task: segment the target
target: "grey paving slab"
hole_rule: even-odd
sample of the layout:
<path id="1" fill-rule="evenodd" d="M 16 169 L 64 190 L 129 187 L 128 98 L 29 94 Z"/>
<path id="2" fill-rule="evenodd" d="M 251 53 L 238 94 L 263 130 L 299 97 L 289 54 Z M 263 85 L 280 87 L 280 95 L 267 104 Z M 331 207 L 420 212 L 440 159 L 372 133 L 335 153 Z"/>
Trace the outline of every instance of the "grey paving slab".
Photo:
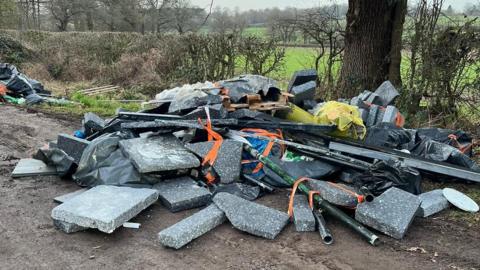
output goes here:
<path id="1" fill-rule="evenodd" d="M 155 202 L 158 197 L 158 191 L 151 189 L 123 187 L 100 185 L 93 188 L 73 198 L 54 208 L 51 215 L 54 220 L 75 224 L 82 227 L 95 228 L 103 232 L 110 233 L 127 221 L 134 217 L 143 210 Z"/>
<path id="2" fill-rule="evenodd" d="M 225 107 L 221 104 L 216 104 L 214 105 L 208 105 L 210 117 L 212 119 L 221 119 L 226 118 L 228 112 Z M 185 115 L 182 117 L 185 119 L 197 120 L 198 118 L 203 119 L 207 119 L 207 117 L 205 109 L 206 106 L 202 106 Z"/>
<path id="3" fill-rule="evenodd" d="M 161 172 L 182 169 L 187 169 L 200 166 L 200 162 L 198 158 L 184 147 L 178 139 L 170 135 L 168 136 L 163 136 L 143 138 L 138 138 L 120 141 L 119 144 L 124 154 L 129 158 L 140 173 Z"/>
<path id="4" fill-rule="evenodd" d="M 441 189 L 437 189 L 424 193 L 420 194 L 419 197 L 421 203 L 418 213 L 417 211 L 417 216 L 423 217 L 427 217 L 437 213 L 449 207 L 449 203 L 447 199 L 443 196 L 443 192 Z"/>
<path id="5" fill-rule="evenodd" d="M 50 166 L 46 165 L 43 161 L 35 159 L 27 158 L 29 159 L 22 159 L 18 162 L 11 175 L 11 176 L 15 178 L 31 176 L 54 175 L 58 174 L 55 166 Z"/>
<path id="6" fill-rule="evenodd" d="M 372 105 L 370 108 L 367 119 L 366 124 L 367 127 L 375 125 L 380 108 L 378 105 Z"/>
<path id="7" fill-rule="evenodd" d="M 400 94 L 392 84 L 390 81 L 385 81 L 380 85 L 374 93 L 381 97 L 382 103 L 383 104 L 379 104 L 383 106 L 391 105 Z"/>
<path id="8" fill-rule="evenodd" d="M 54 219 L 53 222 L 55 227 L 64 232 L 68 234 L 77 232 L 85 230 L 89 229 L 88 228 L 77 225 L 73 223 L 66 222 Z"/>
<path id="9" fill-rule="evenodd" d="M 200 207 L 208 204 L 211 200 L 211 193 L 207 188 L 198 186 L 196 182 L 189 177 L 181 177 L 178 178 L 167 180 L 154 185 L 153 188 L 159 191 L 159 198 L 163 205 L 168 208 L 172 212 L 176 212 L 188 209 Z"/>
<path id="10" fill-rule="evenodd" d="M 300 194 L 296 194 L 294 198 L 293 216 L 296 232 L 302 232 L 315 231 L 316 227 L 316 221 L 311 208 L 310 207 L 308 201 L 307 196 Z"/>
<path id="11" fill-rule="evenodd" d="M 317 71 L 314 69 L 309 69 L 307 70 L 300 70 L 295 72 L 291 79 L 287 88 L 287 91 L 290 92 L 294 86 L 300 85 L 310 81 L 316 81 L 318 76 L 317 75 Z"/>
<path id="12" fill-rule="evenodd" d="M 302 106 L 304 101 L 307 100 L 313 100 L 315 96 L 316 90 L 316 82 L 314 81 L 310 81 L 299 85 L 293 86 L 290 93 L 294 95 L 293 99 L 292 97 L 292 102 L 297 105 Z"/>
<path id="13" fill-rule="evenodd" d="M 397 239 L 402 239 L 410 226 L 420 206 L 420 200 L 417 196 L 394 187 L 386 191 L 371 202 L 362 203 L 358 205 L 355 214 L 355 219 L 362 223 Z"/>
<path id="14" fill-rule="evenodd" d="M 392 106 L 390 105 L 386 107 L 385 112 L 383 116 L 382 122 L 394 123 L 396 122 L 396 118 L 399 111 L 395 106 Z"/>
<path id="15" fill-rule="evenodd" d="M 213 167 L 215 171 L 219 176 L 220 182 L 226 184 L 231 183 L 236 181 L 240 179 L 241 161 L 241 156 L 243 149 L 243 144 L 234 140 L 223 140 L 222 144 L 218 153 L 218 155 Z M 204 157 L 212 149 L 214 142 L 199 142 L 201 143 L 187 144 L 184 146 L 196 154 L 200 157 Z"/>
<path id="16" fill-rule="evenodd" d="M 87 188 L 83 188 L 76 191 L 62 195 L 58 196 L 53 199 L 55 203 L 56 202 L 59 203 L 63 203 L 70 199 L 71 199 L 79 195 L 88 190 Z"/>
<path id="17" fill-rule="evenodd" d="M 184 246 L 193 240 L 203 235 L 221 224 L 226 220 L 225 215 L 216 205 L 212 204 L 210 206 L 175 224 L 159 232 L 158 237 L 159 242 L 163 245 L 171 248 L 178 249 Z"/>
<path id="18" fill-rule="evenodd" d="M 82 139 L 66 134 L 61 134 L 58 136 L 57 143 L 57 147 L 62 150 L 68 155 L 74 159 L 75 163 L 79 163 L 82 156 L 83 152 L 85 149 L 90 143 L 91 142 L 83 139 Z"/>
<path id="19" fill-rule="evenodd" d="M 345 190 L 355 191 L 352 187 L 342 184 L 337 184 L 333 185 L 325 181 L 319 180 L 310 180 L 305 183 L 312 190 L 318 191 L 321 193 L 321 197 L 331 203 L 337 205 L 348 207 L 355 207 L 358 201 L 356 196 L 351 193 Z"/>
<path id="20" fill-rule="evenodd" d="M 216 206 L 217 206 L 224 212 L 228 219 L 235 228 L 247 232 L 251 234 L 269 239 L 274 239 L 289 222 L 289 217 L 287 213 L 283 212 L 249 201 L 228 193 L 219 193 L 214 196 L 213 200 Z"/>

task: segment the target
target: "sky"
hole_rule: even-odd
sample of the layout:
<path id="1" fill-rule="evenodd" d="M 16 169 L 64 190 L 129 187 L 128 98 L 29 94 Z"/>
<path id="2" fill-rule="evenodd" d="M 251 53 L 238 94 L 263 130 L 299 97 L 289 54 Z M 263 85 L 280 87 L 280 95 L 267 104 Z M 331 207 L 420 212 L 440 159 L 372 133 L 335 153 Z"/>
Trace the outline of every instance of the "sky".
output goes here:
<path id="1" fill-rule="evenodd" d="M 233 9 L 237 7 L 242 11 L 253 9 L 262 9 L 275 7 L 282 8 L 289 7 L 293 6 L 297 8 L 306 8 L 310 7 L 317 6 L 321 3 L 324 4 L 335 3 L 348 3 L 348 0 L 339 0 L 335 1 L 331 0 L 323 0 L 321 1 L 317 0 L 214 0 L 214 7 L 227 7 Z M 445 0 L 444 6 L 445 8 L 451 5 L 454 9 L 458 11 L 462 11 L 467 3 L 474 3 L 477 1 L 471 0 Z M 210 6 L 211 0 L 191 0 L 193 4 L 205 8 Z M 415 2 L 415 0 L 407 0 L 410 2 Z"/>

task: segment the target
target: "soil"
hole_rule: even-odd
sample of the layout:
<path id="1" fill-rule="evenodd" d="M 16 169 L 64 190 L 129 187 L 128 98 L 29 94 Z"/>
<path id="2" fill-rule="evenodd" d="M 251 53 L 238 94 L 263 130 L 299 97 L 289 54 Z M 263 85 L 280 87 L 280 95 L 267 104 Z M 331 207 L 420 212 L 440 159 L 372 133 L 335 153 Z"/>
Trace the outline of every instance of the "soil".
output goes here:
<path id="1" fill-rule="evenodd" d="M 118 228 L 112 235 L 92 230 L 67 235 L 55 228 L 50 217 L 51 209 L 56 206 L 52 199 L 56 196 L 77 190 L 78 186 L 70 180 L 64 180 L 55 176 L 12 179 L 10 174 L 19 159 L 29 157 L 36 149 L 63 132 L 70 133 L 80 126 L 80 119 L 60 119 L 40 113 L 30 113 L 24 109 L 0 105 L 0 269 L 391 269 L 480 269 L 480 228 L 449 220 L 444 213 L 426 219 L 416 218 L 405 238 L 400 241 L 381 235 L 382 243 L 378 248 L 371 246 L 342 224 L 327 217 L 327 222 L 333 234 L 335 242 L 329 246 L 324 245 L 317 233 L 296 233 L 291 223 L 275 240 L 267 240 L 249 235 L 233 228 L 228 222 L 192 242 L 181 250 L 174 250 L 162 247 L 156 240 L 158 232 L 197 211 L 193 210 L 173 214 L 157 203 L 141 213 L 132 221 L 141 223 L 141 229 Z M 287 205 L 287 191 L 278 191 L 274 194 L 260 199 L 261 203 L 284 211 Z"/>

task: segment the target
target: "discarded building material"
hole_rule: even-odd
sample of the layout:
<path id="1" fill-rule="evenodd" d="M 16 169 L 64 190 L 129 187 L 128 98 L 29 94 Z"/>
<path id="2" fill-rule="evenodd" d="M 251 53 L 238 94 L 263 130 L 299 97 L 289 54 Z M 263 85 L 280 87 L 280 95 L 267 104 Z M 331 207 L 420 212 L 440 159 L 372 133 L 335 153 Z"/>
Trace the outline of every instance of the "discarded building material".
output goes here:
<path id="1" fill-rule="evenodd" d="M 266 122 L 268 121 L 248 120 L 239 120 L 237 126 L 239 127 L 248 128 L 277 129 L 292 131 L 302 131 L 314 133 L 319 132 L 325 133 L 332 132 L 337 127 L 334 125 L 329 125 L 309 124 L 280 121 L 272 121 Z"/>
<path id="2" fill-rule="evenodd" d="M 316 82 L 314 81 L 310 81 L 303 84 L 297 85 L 292 87 L 290 93 L 294 95 L 293 99 L 292 97 L 292 102 L 298 106 L 303 107 L 304 107 L 304 102 L 308 100 L 313 100 L 315 96 L 316 90 Z"/>
<path id="3" fill-rule="evenodd" d="M 381 105 L 385 107 L 394 103 L 395 99 L 401 95 L 399 93 L 390 81 L 385 81 L 376 89 L 374 93 L 380 97 Z"/>
<path id="4" fill-rule="evenodd" d="M 474 213 L 479 211 L 479 207 L 477 203 L 470 198 L 464 194 L 454 189 L 450 188 L 444 188 L 443 190 L 443 194 L 448 201 L 455 206 L 463 211 L 472 212 Z"/>
<path id="5" fill-rule="evenodd" d="M 299 85 L 312 81 L 316 81 L 318 77 L 317 72 L 315 69 L 310 69 L 306 70 L 300 70 L 295 72 L 291 79 L 287 88 L 287 92 L 291 92 L 292 88 Z"/>
<path id="6" fill-rule="evenodd" d="M 139 172 L 142 173 L 158 172 L 182 169 L 186 169 L 200 166 L 200 161 L 190 152 L 186 149 L 184 147 L 178 139 L 172 136 L 156 136 L 158 137 L 138 138 L 120 141 L 119 144 L 124 154 L 129 157 Z"/>
<path id="7" fill-rule="evenodd" d="M 111 85 L 107 85 L 105 86 L 95 87 L 81 90 L 79 91 L 78 92 L 84 95 L 90 96 L 91 95 L 104 94 L 112 92 L 116 92 L 119 91 L 120 87 L 118 86 Z"/>
<path id="8" fill-rule="evenodd" d="M 308 200 L 306 196 L 301 194 L 299 194 L 294 197 L 293 215 L 294 225 L 295 223 L 295 228 L 297 232 L 302 232 L 315 231 L 315 218 L 313 215 L 312 210 L 308 204 Z"/>
<path id="9" fill-rule="evenodd" d="M 228 193 L 222 192 L 214 196 L 213 201 L 217 207 L 223 211 L 233 226 L 238 229 L 255 235 L 269 239 L 274 239 L 282 230 L 287 224 L 289 220 L 289 216 L 285 213 L 244 199 Z"/>
<path id="10" fill-rule="evenodd" d="M 58 174 L 56 167 L 47 165 L 43 161 L 29 158 L 27 159 L 21 159 L 17 164 L 11 175 L 11 176 L 15 178 L 32 176 L 47 175 L 54 175 Z"/>
<path id="11" fill-rule="evenodd" d="M 65 152 L 68 156 L 72 157 L 77 164 L 80 163 L 80 160 L 85 149 L 90 143 L 90 141 L 83 139 L 78 138 L 70 135 L 65 134 L 61 134 L 58 136 L 57 143 L 57 147 Z"/>
<path id="12" fill-rule="evenodd" d="M 125 112 L 121 111 L 117 113 L 117 117 L 120 119 L 139 121 L 144 121 L 165 120 L 174 120 L 183 119 L 182 117 L 177 115 L 163 114 L 146 113 L 136 112 Z"/>
<path id="13" fill-rule="evenodd" d="M 323 199 L 316 193 L 313 197 L 316 202 L 320 208 L 332 216 L 338 219 L 365 238 L 370 244 L 374 245 L 378 245 L 379 238 L 359 223 L 351 218 L 343 212 L 338 209 L 327 201 Z M 257 151 L 245 144 L 244 149 L 255 157 L 266 166 L 274 171 L 286 181 L 289 185 L 294 185 L 295 181 L 289 174 L 273 162 L 268 158 L 262 155 Z M 299 190 L 305 194 L 309 194 L 310 190 L 305 184 L 301 183 L 298 186 Z"/>
<path id="14" fill-rule="evenodd" d="M 159 199 L 165 207 L 166 207 L 172 212 L 176 212 L 184 210 L 203 206 L 209 203 L 211 199 L 211 194 L 207 188 L 198 186 L 196 182 L 189 177 L 182 177 L 163 181 L 153 186 L 154 189 L 158 190 L 159 195 Z"/>
<path id="15" fill-rule="evenodd" d="M 76 191 L 62 195 L 58 196 L 53 199 L 55 203 L 56 202 L 59 203 L 63 203 L 79 195 L 88 190 L 87 188 L 83 188 Z"/>
<path id="16" fill-rule="evenodd" d="M 159 241 L 162 245 L 176 249 L 178 249 L 184 246 L 193 240 L 199 237 L 213 229 L 224 222 L 226 218 L 224 212 L 218 208 L 215 204 L 211 204 L 210 206 L 175 224 L 159 232 L 158 237 Z"/>
<path id="17" fill-rule="evenodd" d="M 111 233 L 116 229 L 156 201 L 159 195 L 156 190 L 140 188 L 121 187 L 101 185 L 93 188 L 73 198 L 54 208 L 51 215 L 54 220 L 70 223 L 83 227 L 90 228 L 94 228 L 106 233 Z"/>
<path id="18" fill-rule="evenodd" d="M 330 231 L 327 226 L 322 214 L 318 211 L 313 210 L 313 214 L 316 221 L 319 233 L 323 241 L 326 245 L 329 245 L 333 243 L 333 237 Z"/>
<path id="19" fill-rule="evenodd" d="M 321 193 L 321 197 L 331 203 L 337 205 L 347 207 L 355 207 L 358 203 L 359 200 L 363 201 L 363 196 L 356 193 L 354 189 L 346 185 L 324 181 L 311 179 L 305 184 L 312 190 L 318 191 Z"/>
<path id="20" fill-rule="evenodd" d="M 123 223 L 122 225 L 124 228 L 139 229 L 141 225 L 140 223 L 128 222 Z"/>
<path id="21" fill-rule="evenodd" d="M 80 226 L 76 224 L 59 220 L 54 219 L 53 222 L 55 227 L 67 234 L 73 233 L 86 230 L 89 228 L 81 226 Z"/>
<path id="22" fill-rule="evenodd" d="M 382 149 L 382 151 L 370 149 L 371 147 L 366 146 L 364 147 L 360 147 L 349 144 L 345 144 L 331 141 L 329 145 L 330 150 L 346 153 L 353 155 L 386 161 L 392 159 L 400 160 L 404 165 L 424 171 L 446 175 L 452 177 L 480 183 L 480 173 L 446 163 L 432 161 L 397 151 L 395 152 Z"/>
<path id="23" fill-rule="evenodd" d="M 420 194 L 419 197 L 421 203 L 418 213 L 417 211 L 417 216 L 423 217 L 427 217 L 435 214 L 449 207 L 449 203 L 447 199 L 443 196 L 443 192 L 441 189 L 437 189 L 424 193 Z"/>
<path id="24" fill-rule="evenodd" d="M 359 204 L 355 213 L 355 219 L 364 224 L 397 239 L 402 239 L 406 233 L 416 214 L 421 202 L 417 196 L 394 187 L 388 190 L 379 196 L 373 201 Z"/>

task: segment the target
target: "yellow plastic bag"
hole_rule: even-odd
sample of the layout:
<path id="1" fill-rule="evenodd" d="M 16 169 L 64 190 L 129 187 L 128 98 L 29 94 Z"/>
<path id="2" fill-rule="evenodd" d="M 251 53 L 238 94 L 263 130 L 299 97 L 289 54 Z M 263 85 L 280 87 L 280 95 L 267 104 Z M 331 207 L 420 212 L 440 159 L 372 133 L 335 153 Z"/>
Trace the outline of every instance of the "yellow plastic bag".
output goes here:
<path id="1" fill-rule="evenodd" d="M 366 128 L 363 122 L 357 107 L 335 101 L 331 101 L 324 104 L 315 115 L 313 115 L 296 106 L 291 103 L 291 111 L 286 115 L 286 119 L 297 122 L 313 124 L 330 125 L 336 125 L 337 129 L 331 134 L 332 136 L 357 139 L 363 139 L 366 134 Z"/>

